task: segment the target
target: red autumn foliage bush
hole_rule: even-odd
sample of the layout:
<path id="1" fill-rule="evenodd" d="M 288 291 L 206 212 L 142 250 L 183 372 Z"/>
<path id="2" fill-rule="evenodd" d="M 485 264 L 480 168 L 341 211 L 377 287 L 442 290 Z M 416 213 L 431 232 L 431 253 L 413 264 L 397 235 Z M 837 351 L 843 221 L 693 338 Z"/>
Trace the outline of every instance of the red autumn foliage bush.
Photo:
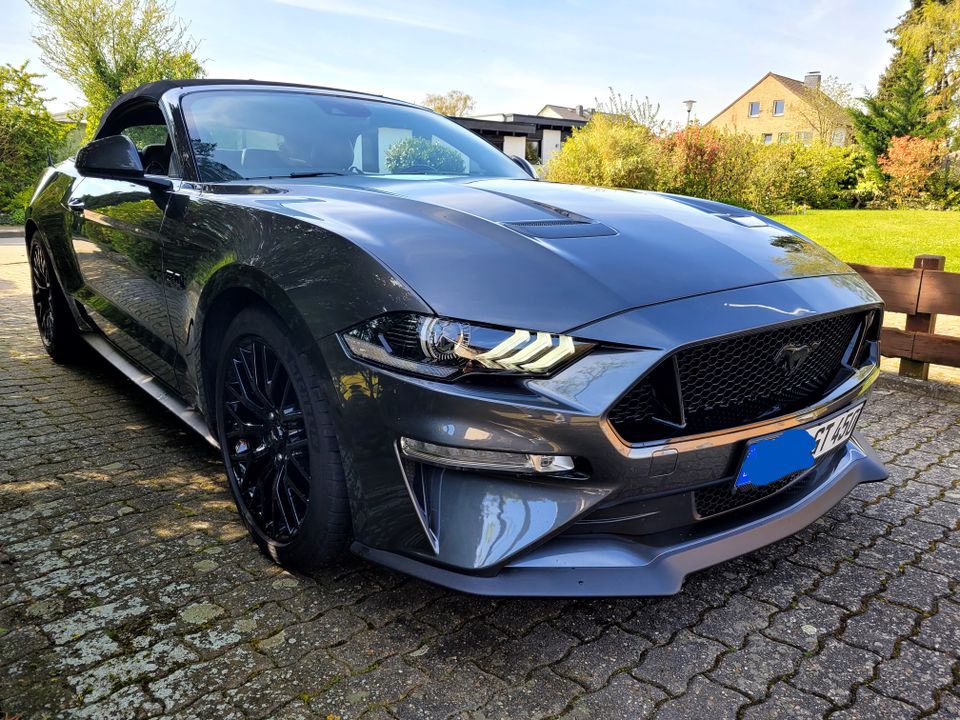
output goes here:
<path id="1" fill-rule="evenodd" d="M 919 199 L 924 195 L 930 180 L 937 170 L 941 160 L 941 145 L 937 140 L 906 136 L 892 137 L 886 153 L 877 158 L 879 166 L 891 179 L 888 187 L 891 197 L 903 203 Z"/>

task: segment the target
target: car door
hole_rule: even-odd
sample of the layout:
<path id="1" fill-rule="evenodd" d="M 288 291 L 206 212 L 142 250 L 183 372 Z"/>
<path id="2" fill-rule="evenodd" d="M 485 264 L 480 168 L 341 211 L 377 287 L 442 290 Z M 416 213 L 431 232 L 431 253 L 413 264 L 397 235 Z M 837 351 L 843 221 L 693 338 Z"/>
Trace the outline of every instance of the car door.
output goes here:
<path id="1" fill-rule="evenodd" d="M 86 177 L 72 191 L 67 201 L 73 220 L 72 241 L 83 283 L 78 296 L 94 320 L 113 343 L 145 369 L 172 387 L 177 387 L 173 363 L 176 353 L 165 301 L 162 256 L 162 225 L 170 190 L 156 183 L 118 178 Z M 163 123 L 133 125 L 121 131 L 132 139 L 156 176 L 169 174 L 169 164 L 157 163 L 157 158 L 166 155 L 167 129 Z"/>

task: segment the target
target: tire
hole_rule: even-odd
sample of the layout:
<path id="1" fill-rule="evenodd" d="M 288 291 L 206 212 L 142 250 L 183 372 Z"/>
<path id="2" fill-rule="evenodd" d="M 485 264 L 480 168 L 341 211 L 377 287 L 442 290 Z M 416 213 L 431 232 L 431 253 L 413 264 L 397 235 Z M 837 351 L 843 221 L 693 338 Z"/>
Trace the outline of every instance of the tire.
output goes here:
<path id="1" fill-rule="evenodd" d="M 80 333 L 63 291 L 57 279 L 48 253 L 38 239 L 34 238 L 29 245 L 29 263 L 31 274 L 31 291 L 38 328 L 44 348 L 53 360 L 59 363 L 72 363 L 82 361 L 85 357 L 86 347 L 81 338 Z"/>
<path id="2" fill-rule="evenodd" d="M 288 329 L 274 312 L 262 306 L 245 307 L 230 323 L 222 341 L 215 386 L 216 426 L 230 488 L 242 519 L 261 550 L 278 564 L 306 573 L 336 560 L 346 550 L 352 527 L 344 475 L 335 430 L 319 377 L 308 357 L 294 346 Z"/>

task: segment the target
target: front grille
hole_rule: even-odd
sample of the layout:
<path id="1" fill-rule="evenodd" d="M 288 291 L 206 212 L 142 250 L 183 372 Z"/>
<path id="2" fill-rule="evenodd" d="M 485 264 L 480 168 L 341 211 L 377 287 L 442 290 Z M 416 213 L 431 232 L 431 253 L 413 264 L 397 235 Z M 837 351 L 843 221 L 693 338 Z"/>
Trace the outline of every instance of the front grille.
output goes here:
<path id="1" fill-rule="evenodd" d="M 864 313 L 852 313 L 793 323 L 773 329 L 748 333 L 687 348 L 664 361 L 622 397 L 609 412 L 609 421 L 626 442 L 635 443 L 723 430 L 773 417 L 804 408 L 818 401 L 838 378 L 855 335 L 863 324 Z M 808 354 L 790 370 L 788 366 L 789 355 L 797 356 L 799 348 L 809 348 Z"/>
<path id="2" fill-rule="evenodd" d="M 702 519 L 727 512 L 767 498 L 785 489 L 809 471 L 805 470 L 793 473 L 773 483 L 757 488 L 738 489 L 734 491 L 732 481 L 710 486 L 694 491 L 694 498 L 696 513 Z"/>

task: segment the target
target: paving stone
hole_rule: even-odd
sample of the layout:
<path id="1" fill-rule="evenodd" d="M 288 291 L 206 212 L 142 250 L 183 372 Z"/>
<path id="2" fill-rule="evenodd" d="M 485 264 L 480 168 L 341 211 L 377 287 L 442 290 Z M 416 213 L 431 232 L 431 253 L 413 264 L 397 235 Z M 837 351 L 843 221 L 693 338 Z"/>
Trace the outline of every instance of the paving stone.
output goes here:
<path id="1" fill-rule="evenodd" d="M 475 710 L 488 702 L 495 693 L 503 690 L 505 684 L 498 678 L 483 672 L 471 663 L 465 663 L 455 669 L 445 683 L 424 683 L 393 708 L 393 712 L 400 718 L 445 718 Z"/>
<path id="2" fill-rule="evenodd" d="M 816 650 L 820 640 L 840 628 L 845 611 L 837 606 L 822 602 L 804 595 L 797 601 L 796 605 L 773 616 L 769 626 L 762 632 L 773 639 L 791 644 L 809 651 Z"/>
<path id="3" fill-rule="evenodd" d="M 550 617 L 555 614 L 552 624 L 558 628 L 585 641 L 597 639 L 605 629 L 614 623 L 620 623 L 629 618 L 633 611 L 628 603 L 605 600 L 591 600 L 572 603 L 564 603 L 562 607 L 558 602 L 546 603 L 542 600 L 537 603 L 542 611 L 539 617 Z M 522 607 L 520 615 L 510 623 L 499 620 L 499 616 L 509 616 L 508 605 L 502 606 L 499 612 L 491 617 L 491 621 L 506 632 L 511 633 L 511 626 L 532 627 L 527 615 L 530 606 L 525 603 Z"/>
<path id="4" fill-rule="evenodd" d="M 620 626 L 630 633 L 635 633 L 655 644 L 661 644 L 667 641 L 681 629 L 692 626 L 698 622 L 706 611 L 717 605 L 709 599 L 702 598 L 686 592 L 669 597 L 643 600 L 637 601 L 637 608 L 632 617 L 620 623 Z"/>
<path id="5" fill-rule="evenodd" d="M 620 673 L 613 676 L 605 687 L 580 697 L 570 712 L 562 716 L 571 720 L 592 720 L 596 718 L 604 718 L 610 720 L 632 720 L 649 717 L 656 704 L 670 697 L 660 689 L 639 681 L 627 673 Z"/>
<path id="6" fill-rule="evenodd" d="M 226 691 L 222 694 L 232 706 L 242 709 L 244 715 L 248 718 L 273 718 L 279 708 L 289 703 L 291 696 L 291 689 L 295 688 L 299 699 L 305 705 L 314 697 L 318 696 L 340 678 L 341 667 L 320 651 L 315 651 L 306 656 L 303 661 L 287 667 L 267 669 L 251 678 L 238 687 Z"/>
<path id="7" fill-rule="evenodd" d="M 940 698 L 940 705 L 937 712 L 932 715 L 928 716 L 932 720 L 955 720 L 960 717 L 960 697 L 953 693 L 943 693 Z"/>
<path id="8" fill-rule="evenodd" d="M 923 569 L 953 578 L 960 564 L 960 547 L 945 542 L 941 542 L 936 544 L 932 551 L 923 554 L 918 566 Z"/>
<path id="9" fill-rule="evenodd" d="M 928 648 L 951 654 L 955 657 L 960 657 L 960 605 L 954 602 L 944 601 L 939 603 L 938 610 L 935 614 L 922 620 L 919 633 L 913 640 L 919 644 Z"/>
<path id="10" fill-rule="evenodd" d="M 592 679 L 603 672 L 605 667 L 623 661 L 624 657 L 631 659 L 636 658 L 647 644 L 644 640 L 627 634 L 617 628 L 612 629 L 597 641 L 583 645 L 574 637 L 545 622 L 531 629 L 524 637 L 506 642 L 501 649 L 478 661 L 478 665 L 487 672 L 511 682 L 525 679 L 528 674 L 538 667 L 555 664 L 566 656 L 571 649 L 579 645 L 567 663 L 568 676 L 583 681 L 579 674 L 583 672 L 581 662 L 595 661 L 588 676 Z M 571 658 L 583 651 L 576 661 Z"/>
<path id="11" fill-rule="evenodd" d="M 229 651 L 223 655 L 211 660 L 187 666 L 165 677 L 147 684 L 150 694 L 162 703 L 167 712 L 175 711 L 196 700 L 203 695 L 211 691 L 239 686 L 251 675 L 270 666 L 265 657 L 242 647 Z"/>
<path id="12" fill-rule="evenodd" d="M 546 668 L 537 671 L 524 683 L 506 688 L 495 695 L 493 699 L 473 716 L 478 720 L 514 720 L 521 718 L 533 720 L 557 716 L 565 709 L 567 705 L 583 692 L 582 688 L 572 681 L 558 676 Z"/>
<path id="13" fill-rule="evenodd" d="M 842 606 L 851 611 L 858 610 L 862 603 L 861 597 L 866 594 L 870 594 L 880 590 L 888 573 L 846 562 L 841 564 L 836 572 L 823 578 L 813 594 L 816 598 Z"/>
<path id="14" fill-rule="evenodd" d="M 930 612 L 938 598 L 947 596 L 950 591 L 949 585 L 950 581 L 946 576 L 929 572 L 915 567 L 907 567 L 903 573 L 891 579 L 881 596 L 886 600 L 915 608 L 923 612 Z"/>
<path id="15" fill-rule="evenodd" d="M 788 608 L 799 595 L 809 589 L 821 575 L 816 570 L 788 562 L 779 562 L 770 571 L 755 578 L 747 589 L 746 594 L 755 599 L 775 605 L 781 608 Z"/>
<path id="16" fill-rule="evenodd" d="M 427 626 L 409 618 L 401 617 L 380 628 L 364 630 L 353 635 L 345 642 L 330 648 L 329 654 L 356 672 L 394 655 L 415 651 L 431 638 L 432 633 L 427 630 Z"/>
<path id="17" fill-rule="evenodd" d="M 947 530 L 940 525 L 926 522 L 916 518 L 911 518 L 899 526 L 894 528 L 889 535 L 889 539 L 909 546 L 917 550 L 926 551 L 933 542 L 940 540 L 946 536 Z"/>
<path id="18" fill-rule="evenodd" d="M 708 717 L 712 720 L 734 720 L 737 716 L 738 709 L 749 701 L 746 697 L 734 691 L 698 676 L 692 683 L 688 691 L 680 697 L 669 701 L 660 706 L 653 716 L 657 720 L 685 720 L 696 717 Z"/>
<path id="19" fill-rule="evenodd" d="M 881 537 L 872 546 L 862 549 L 857 555 L 855 560 L 857 564 L 891 573 L 900 569 L 903 565 L 914 561 L 918 555 L 918 549 Z"/>
<path id="20" fill-rule="evenodd" d="M 952 658 L 945 654 L 919 646 L 910 641 L 901 644 L 899 656 L 880 665 L 877 679 L 870 686 L 883 695 L 908 702 L 925 710 L 933 709 L 937 690 L 951 683 L 952 679 Z"/>
<path id="21" fill-rule="evenodd" d="M 913 720 L 917 715 L 917 709 L 900 701 L 885 697 L 866 687 L 861 687 L 856 692 L 855 702 L 849 707 L 831 716 L 831 720 Z"/>
<path id="22" fill-rule="evenodd" d="M 708 674 L 711 678 L 726 686 L 734 688 L 756 701 L 764 698 L 768 688 L 775 679 L 791 674 L 803 653 L 796 647 L 773 641 L 762 635 L 756 634 L 748 637 L 743 648 L 723 656 L 718 667 Z"/>
<path id="23" fill-rule="evenodd" d="M 820 720 L 831 707 L 830 703 L 815 695 L 801 691 L 780 680 L 772 687 L 767 698 L 761 703 L 748 706 L 743 713 L 743 720 L 783 720 L 787 718 L 791 720 Z"/>
<path id="24" fill-rule="evenodd" d="M 196 661 L 200 658 L 177 638 L 168 638 L 161 641 L 144 650 L 115 657 L 98 664 L 91 669 L 70 677 L 68 681 L 78 694 L 84 697 L 85 702 L 95 702 L 113 693 L 117 687 L 135 682 L 147 683 L 157 678 L 163 669 Z"/>
<path id="25" fill-rule="evenodd" d="M 837 704 L 843 704 L 849 701 L 852 686 L 856 683 L 862 683 L 870 678 L 881 658 L 873 653 L 830 639 L 825 643 L 823 651 L 815 655 L 807 657 L 802 660 L 798 671 L 790 682 L 799 689 L 827 697 Z"/>
<path id="26" fill-rule="evenodd" d="M 349 676 L 334 683 L 308 701 L 312 711 L 322 717 L 335 716 L 346 720 L 359 717 L 371 709 L 388 706 L 398 702 L 414 690 L 422 686 L 428 679 L 420 670 L 411 667 L 395 656 L 367 672 Z"/>
<path id="27" fill-rule="evenodd" d="M 742 595 L 732 596 L 722 607 L 707 612 L 703 620 L 693 629 L 699 634 L 722 642 L 732 646 L 738 646 L 751 631 L 765 627 L 769 623 L 771 616 L 778 610 L 775 606 L 757 601 Z"/>
<path id="28" fill-rule="evenodd" d="M 503 633 L 479 620 L 474 620 L 455 631 L 437 637 L 427 642 L 419 648 L 405 656 L 413 663 L 438 680 L 446 677 L 459 665 L 465 662 L 476 662 L 499 650 L 503 646 L 507 639 Z"/>
<path id="29" fill-rule="evenodd" d="M 590 690 L 595 690 L 602 686 L 615 671 L 627 669 L 635 665 L 645 648 L 649 647 L 649 643 L 641 637 L 627 633 L 614 626 L 596 640 L 579 645 L 563 660 L 557 666 L 557 672 L 576 681 Z"/>
<path id="30" fill-rule="evenodd" d="M 665 687 L 671 694 L 678 695 L 685 691 L 691 677 L 712 667 L 717 657 L 725 649 L 722 645 L 714 641 L 699 637 L 687 630 L 682 630 L 669 644 L 652 648 L 647 652 L 642 661 L 632 672 L 638 679 Z"/>
<path id="31" fill-rule="evenodd" d="M 845 643 L 874 652 L 887 659 L 893 655 L 897 641 L 911 634 L 919 615 L 911 610 L 875 600 L 870 603 L 866 612 L 849 618 L 844 631 L 840 638 Z"/>

